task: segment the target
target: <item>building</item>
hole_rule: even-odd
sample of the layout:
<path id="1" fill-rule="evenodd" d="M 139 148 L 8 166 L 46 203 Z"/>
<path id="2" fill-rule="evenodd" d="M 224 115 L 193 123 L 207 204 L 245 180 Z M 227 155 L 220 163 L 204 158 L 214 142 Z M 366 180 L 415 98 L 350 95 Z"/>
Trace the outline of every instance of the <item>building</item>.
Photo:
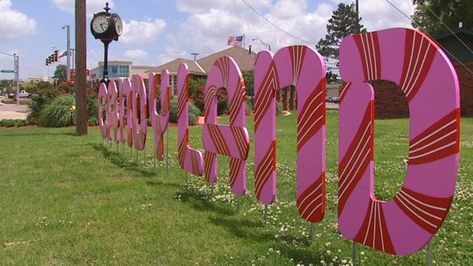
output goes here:
<path id="1" fill-rule="evenodd" d="M 241 47 L 233 46 L 209 55 L 195 61 L 181 58 L 178 58 L 157 67 L 151 70 L 159 75 L 163 69 L 169 70 L 171 86 L 174 95 L 177 95 L 177 74 L 178 68 L 181 63 L 186 63 L 189 69 L 189 73 L 191 77 L 206 77 L 210 71 L 213 64 L 219 57 L 226 56 L 232 57 L 239 66 L 241 71 L 246 71 L 253 70 L 256 57 L 256 53 Z"/>
<path id="2" fill-rule="evenodd" d="M 435 37 L 435 39 L 441 46 L 445 50 L 448 57 L 454 62 L 457 61 L 451 56 L 453 55 L 457 59 L 463 62 L 469 61 L 473 61 L 473 54 L 471 51 L 473 48 L 473 32 L 465 28 L 461 28 L 454 31 L 455 35 L 449 32 Z M 471 49 L 468 49 L 463 45 L 465 44 Z M 461 41 L 457 39 L 461 39 Z"/>
<path id="3" fill-rule="evenodd" d="M 148 72 L 155 67 L 149 66 L 136 66 L 130 61 L 108 61 L 108 73 L 109 79 L 127 78 L 131 78 L 131 76 L 137 74 L 143 77 L 143 78 L 147 78 Z M 98 67 L 94 68 L 90 70 L 90 79 L 94 85 L 98 84 L 103 77 L 104 63 L 102 61 L 98 63 Z"/>

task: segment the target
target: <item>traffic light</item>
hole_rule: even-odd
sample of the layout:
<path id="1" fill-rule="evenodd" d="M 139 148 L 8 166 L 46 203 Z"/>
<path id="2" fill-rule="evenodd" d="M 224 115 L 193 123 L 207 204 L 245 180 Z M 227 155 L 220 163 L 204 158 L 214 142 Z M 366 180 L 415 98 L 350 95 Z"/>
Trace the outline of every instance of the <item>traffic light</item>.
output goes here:
<path id="1" fill-rule="evenodd" d="M 54 62 L 53 58 L 54 60 L 53 55 L 52 53 L 48 58 L 50 64 L 51 64 Z"/>
<path id="2" fill-rule="evenodd" d="M 59 51 L 57 50 L 55 50 L 53 54 L 53 62 L 58 62 L 58 55 Z"/>

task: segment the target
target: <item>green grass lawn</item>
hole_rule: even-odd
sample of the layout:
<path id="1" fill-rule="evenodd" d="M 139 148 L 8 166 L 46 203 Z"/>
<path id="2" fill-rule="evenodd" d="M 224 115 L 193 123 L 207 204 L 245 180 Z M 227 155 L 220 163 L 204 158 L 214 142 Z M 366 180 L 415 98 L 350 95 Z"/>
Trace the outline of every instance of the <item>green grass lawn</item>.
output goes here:
<path id="1" fill-rule="evenodd" d="M 263 207 L 258 204 L 253 193 L 253 146 L 248 161 L 248 194 L 242 198 L 240 210 L 227 185 L 227 159 L 220 159 L 220 178 L 214 193 L 200 178 L 186 175 L 177 165 L 176 127 L 170 127 L 169 176 L 164 162 L 159 162 L 155 172 L 151 155 L 152 137 L 148 136 L 146 165 L 143 153 L 132 153 L 128 147 L 102 144 L 97 128 L 90 129 L 87 137 L 73 137 L 74 128 L 55 129 L 35 128 L 0 128 L 0 264 L 148 264 L 181 265 L 185 264 L 250 265 L 290 265 L 298 263 L 320 265 L 322 261 L 336 265 L 350 263 L 353 244 L 338 234 L 336 211 L 338 112 L 328 110 L 327 129 L 327 209 L 324 221 L 314 226 L 313 240 L 310 236 L 311 227 L 298 216 L 295 204 L 295 157 L 296 153 L 295 130 L 296 122 L 295 115 L 278 118 L 278 193 L 277 202 L 269 208 L 267 218 L 263 219 Z M 473 259 L 473 119 L 462 119 L 461 162 L 456 194 L 452 208 L 434 241 L 434 264 L 470 265 Z M 379 198 L 388 199 L 397 192 L 405 174 L 404 160 L 407 155 L 408 119 L 376 121 L 376 193 Z M 394 257 L 367 248 L 359 247 L 360 257 L 363 265 L 416 265 L 425 263 L 426 255 L 425 249 L 409 257 Z M 200 147 L 200 127 L 192 127 L 190 140 L 194 146 Z M 253 135 L 253 117 L 248 118 L 249 133 Z"/>

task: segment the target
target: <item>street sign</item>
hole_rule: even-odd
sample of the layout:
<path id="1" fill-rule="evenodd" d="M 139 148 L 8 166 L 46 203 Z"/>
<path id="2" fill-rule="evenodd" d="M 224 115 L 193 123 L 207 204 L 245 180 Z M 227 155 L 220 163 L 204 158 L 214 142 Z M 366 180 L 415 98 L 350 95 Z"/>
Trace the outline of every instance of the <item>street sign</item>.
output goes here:
<path id="1" fill-rule="evenodd" d="M 15 71 L 13 70 L 0 70 L 0 73 L 15 73 Z"/>

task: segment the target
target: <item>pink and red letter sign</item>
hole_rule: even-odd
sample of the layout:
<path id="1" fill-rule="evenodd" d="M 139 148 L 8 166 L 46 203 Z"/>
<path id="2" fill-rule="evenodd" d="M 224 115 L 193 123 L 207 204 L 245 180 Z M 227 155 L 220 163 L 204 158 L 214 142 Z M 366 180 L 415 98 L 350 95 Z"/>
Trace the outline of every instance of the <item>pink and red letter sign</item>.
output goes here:
<path id="1" fill-rule="evenodd" d="M 178 72 L 178 104 L 178 157 L 181 168 L 197 176 L 201 176 L 203 169 L 203 160 L 202 153 L 195 149 L 190 148 L 189 143 L 188 115 L 189 109 L 188 71 L 187 64 L 182 63 L 179 67 Z"/>
<path id="2" fill-rule="evenodd" d="M 209 74 L 205 88 L 205 124 L 203 128 L 202 138 L 205 151 L 204 156 L 204 170 L 206 178 L 210 183 L 215 183 L 217 176 L 217 154 L 225 155 L 230 157 L 230 184 L 233 192 L 238 195 L 243 195 L 246 191 L 246 159 L 248 155 L 249 147 L 249 136 L 246 128 L 245 105 L 246 99 L 244 82 L 240 71 L 234 60 L 228 56 L 224 56 L 217 59 L 214 63 Z M 226 88 L 229 100 L 229 115 L 230 125 L 217 125 L 217 102 L 216 91 L 221 88 Z"/>
<path id="3" fill-rule="evenodd" d="M 255 63 L 255 165 L 255 192 L 259 201 L 265 204 L 270 204 L 274 201 L 276 194 L 276 178 L 275 167 L 276 163 L 275 106 L 275 94 L 276 90 L 292 85 L 296 86 L 297 94 L 297 205 L 301 217 L 310 222 L 317 222 L 322 220 L 325 212 L 325 109 L 325 69 L 323 58 L 314 50 L 308 47 L 299 45 L 283 48 L 276 53 L 274 59 L 270 52 L 260 52 Z"/>
<path id="4" fill-rule="evenodd" d="M 135 150 L 143 150 L 145 147 L 146 138 L 147 130 L 147 96 L 145 87 L 141 76 L 137 75 L 132 75 L 132 106 L 133 128 L 133 142 Z"/>
<path id="5" fill-rule="evenodd" d="M 156 99 L 156 95 L 157 77 L 155 73 L 150 73 L 148 82 L 149 112 L 149 118 L 153 129 L 154 139 L 154 145 L 155 155 L 158 160 L 163 160 L 164 144 L 164 140 L 163 136 L 167 129 L 169 120 L 170 102 L 169 74 L 169 73 L 166 69 L 161 72 L 161 83 L 159 87 L 160 98 L 160 102 L 161 110 L 159 115 L 157 112 Z"/>
<path id="6" fill-rule="evenodd" d="M 459 86 L 457 76 L 451 63 L 436 43 L 417 30 L 398 28 L 349 36 L 343 40 L 340 50 L 340 70 L 342 78 L 349 84 L 341 91 L 339 142 L 339 191 L 338 199 L 339 229 L 344 237 L 359 243 L 390 254 L 405 255 L 415 252 L 422 248 L 438 230 L 446 216 L 451 204 L 455 188 L 459 159 Z M 383 201 L 376 199 L 373 188 L 374 180 L 373 140 L 374 120 L 374 92 L 369 80 L 389 80 L 398 84 L 408 101 L 410 115 L 408 164 L 407 175 L 400 191 L 391 200 Z"/>

